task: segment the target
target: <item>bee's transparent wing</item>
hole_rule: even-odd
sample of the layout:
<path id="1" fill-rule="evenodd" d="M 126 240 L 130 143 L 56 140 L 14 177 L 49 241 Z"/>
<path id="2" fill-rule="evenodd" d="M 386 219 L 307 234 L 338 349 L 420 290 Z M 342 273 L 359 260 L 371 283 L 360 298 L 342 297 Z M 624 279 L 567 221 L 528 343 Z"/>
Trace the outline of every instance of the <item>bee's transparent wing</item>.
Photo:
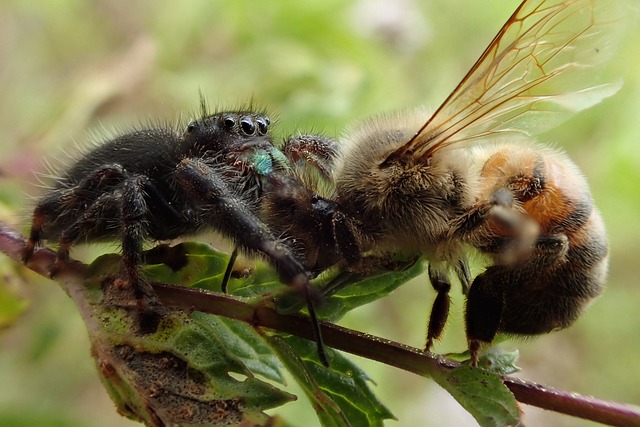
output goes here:
<path id="1" fill-rule="evenodd" d="M 599 83 L 598 78 L 602 67 L 612 56 L 631 18 L 635 13 L 630 1 L 620 0 L 525 0 L 507 22 L 459 85 L 409 142 L 386 159 L 408 156 L 414 160 L 427 160 L 435 151 L 451 145 L 484 139 L 510 133 L 533 135 L 554 127 L 574 114 L 599 102 L 617 91 L 622 83 Z"/>

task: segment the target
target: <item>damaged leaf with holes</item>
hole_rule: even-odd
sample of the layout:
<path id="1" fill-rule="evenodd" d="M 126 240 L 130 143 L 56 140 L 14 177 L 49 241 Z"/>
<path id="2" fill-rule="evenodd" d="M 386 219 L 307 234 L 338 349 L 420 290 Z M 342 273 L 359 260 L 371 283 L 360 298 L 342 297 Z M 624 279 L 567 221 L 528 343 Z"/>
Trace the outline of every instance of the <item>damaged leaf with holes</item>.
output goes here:
<path id="1" fill-rule="evenodd" d="M 106 276 L 102 281 L 92 280 L 87 290 L 87 307 L 81 310 L 87 316 L 93 352 L 103 383 L 122 414 L 151 426 L 178 425 L 261 425 L 267 423 L 270 418 L 262 411 L 279 406 L 296 398 L 255 376 L 259 374 L 275 382 L 282 382 L 283 378 L 279 368 L 280 364 L 260 335 L 248 325 L 211 315 L 165 307 L 160 305 L 153 307 L 158 320 L 155 330 L 141 332 L 131 306 L 131 298 L 124 296 L 121 283 Z M 92 271 L 101 270 L 94 265 Z"/>
<path id="2" fill-rule="evenodd" d="M 126 307 L 131 301 L 119 301 L 117 284 L 102 283 L 102 287 L 94 286 L 92 308 L 100 320 L 100 330 L 92 335 L 93 349 L 104 383 L 123 414 L 151 425 L 161 425 L 155 418 L 181 425 L 232 425 L 240 423 L 261 424 L 267 420 L 264 410 L 284 404 L 296 398 L 257 378 L 261 376 L 275 382 L 284 383 L 280 369 L 284 366 L 293 375 L 315 407 L 323 408 L 316 413 L 322 425 L 380 425 L 394 416 L 379 401 L 368 386 L 370 378 L 338 352 L 327 349 L 332 355 L 332 367 L 327 369 L 319 364 L 314 343 L 293 337 L 266 339 L 250 325 L 223 317 L 159 306 L 159 322 L 155 331 L 143 334 L 136 332 L 136 321 Z M 170 247 L 156 248 L 148 252 L 144 272 L 148 280 L 219 291 L 229 257 L 204 244 L 185 243 Z M 366 276 L 330 272 L 314 281 L 327 295 L 326 302 L 321 309 L 325 317 L 335 318 L 358 306 L 384 296 L 423 270 L 423 263 L 412 261 L 397 262 L 397 267 Z M 258 261 L 249 273 L 230 278 L 229 289 L 232 294 L 246 298 L 259 298 L 266 295 L 276 296 L 276 306 L 288 305 L 294 311 L 305 306 L 299 295 L 280 283 L 274 269 Z M 92 264 L 93 277 L 103 277 L 117 268 L 119 257 L 105 256 Z"/>

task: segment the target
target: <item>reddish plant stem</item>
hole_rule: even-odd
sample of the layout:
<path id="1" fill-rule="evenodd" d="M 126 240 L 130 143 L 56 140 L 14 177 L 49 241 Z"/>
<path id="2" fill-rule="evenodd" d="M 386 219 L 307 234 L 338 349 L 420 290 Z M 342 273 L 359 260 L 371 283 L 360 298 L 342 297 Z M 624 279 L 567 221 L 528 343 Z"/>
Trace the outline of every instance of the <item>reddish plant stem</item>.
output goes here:
<path id="1" fill-rule="evenodd" d="M 313 340 L 313 334 L 308 318 L 298 315 L 281 315 L 271 308 L 264 306 L 254 307 L 229 296 L 193 289 L 155 283 L 153 285 L 160 298 L 165 304 L 224 316 L 247 322 L 256 326 L 265 327 Z M 627 427 L 640 427 L 640 408 L 634 406 L 596 398 L 562 390 L 509 376 L 502 376 L 503 381 L 519 402 L 573 416 L 614 426 Z M 451 369 L 461 366 L 458 363 L 430 353 L 426 353 L 418 349 L 385 339 L 342 327 L 321 321 L 321 326 L 325 344 L 333 348 L 373 360 L 427 377 L 436 369 Z"/>
<path id="2" fill-rule="evenodd" d="M 157 283 L 152 284 L 163 303 L 185 309 L 192 309 L 244 321 L 258 327 L 263 327 L 285 332 L 308 339 L 313 339 L 313 333 L 308 318 L 300 315 L 282 315 L 266 305 L 254 306 L 230 296 L 194 289 Z M 503 380 L 519 402 L 573 416 L 614 426 L 627 427 L 640 427 L 640 407 L 600 399 L 562 390 L 504 375 Z M 459 364 L 436 355 L 381 338 L 338 326 L 330 323 L 322 322 L 321 327 L 325 342 L 328 346 L 427 377 L 436 370 L 457 368 Z M 19 262 L 25 239 L 0 221 L 0 251 Z M 27 267 L 48 278 L 56 254 L 46 248 L 36 252 Z M 87 266 L 76 261 L 72 261 L 63 266 L 58 275 L 60 279 L 70 276 L 81 277 L 87 272 Z"/>

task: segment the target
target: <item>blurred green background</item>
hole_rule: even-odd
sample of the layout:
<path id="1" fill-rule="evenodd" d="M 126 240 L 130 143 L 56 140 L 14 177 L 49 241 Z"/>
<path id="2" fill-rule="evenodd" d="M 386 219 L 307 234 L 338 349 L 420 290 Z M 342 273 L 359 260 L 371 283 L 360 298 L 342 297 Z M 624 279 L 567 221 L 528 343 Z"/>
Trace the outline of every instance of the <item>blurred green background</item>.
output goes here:
<path id="1" fill-rule="evenodd" d="M 39 192 L 32 171 L 46 172 L 42 159 L 55 160 L 99 135 L 153 120 L 172 122 L 198 111 L 198 92 L 202 91 L 212 108 L 233 107 L 250 102 L 264 107 L 278 117 L 275 133 L 282 136 L 301 128 L 336 135 L 352 120 L 374 113 L 426 105 L 435 108 L 454 87 L 515 8 L 518 1 L 417 0 L 213 1 L 33 0 L 1 0 L 0 11 L 0 219 L 25 231 L 32 197 Z M 626 80 L 621 92 L 541 138 L 566 149 L 587 175 L 609 229 L 611 244 L 611 273 L 607 291 L 573 327 L 539 339 L 507 343 L 505 347 L 521 349 L 521 376 L 544 384 L 619 401 L 640 404 L 640 325 L 638 272 L 640 241 L 640 62 L 638 54 L 640 31 L 635 28 L 610 70 Z M 96 376 L 84 327 L 70 300 L 57 286 L 0 257 L 0 376 L 0 426 L 128 426 L 136 424 L 118 416 Z M 426 379 L 368 361 L 360 361 L 377 383 L 376 391 L 399 420 L 388 425 L 474 426 L 474 421 L 446 393 Z M 424 278 L 405 285 L 393 295 L 350 314 L 341 324 L 419 347 L 423 345 L 427 315 L 434 294 Z M 454 312 L 438 352 L 462 351 L 465 346 L 461 310 L 464 304 L 457 294 Z M 524 406 L 527 424 L 553 426 L 592 425 L 586 422 Z M 318 422 L 304 398 L 277 410 L 291 425 L 312 426 Z M 96 250 L 80 247 L 74 254 L 90 261 Z"/>

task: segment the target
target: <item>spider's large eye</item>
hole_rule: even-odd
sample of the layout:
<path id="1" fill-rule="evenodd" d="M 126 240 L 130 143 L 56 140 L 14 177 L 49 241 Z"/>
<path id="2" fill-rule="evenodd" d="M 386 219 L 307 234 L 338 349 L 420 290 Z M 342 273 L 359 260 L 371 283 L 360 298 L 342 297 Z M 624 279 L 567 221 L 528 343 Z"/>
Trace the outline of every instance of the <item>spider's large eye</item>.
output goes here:
<path id="1" fill-rule="evenodd" d="M 256 121 L 258 125 L 258 133 L 261 135 L 265 135 L 268 131 L 268 118 L 264 118 L 260 117 Z"/>
<path id="2" fill-rule="evenodd" d="M 192 122 L 188 124 L 186 131 L 187 133 L 191 133 L 195 130 L 196 126 L 196 122 Z"/>
<path id="3" fill-rule="evenodd" d="M 234 118 L 230 116 L 224 117 L 223 124 L 225 128 L 225 129 L 229 130 L 233 128 L 235 126 L 236 122 Z"/>
<path id="4" fill-rule="evenodd" d="M 248 135 L 253 135 L 255 132 L 255 124 L 251 118 L 247 117 L 243 117 L 245 118 L 242 118 L 240 123 L 243 132 Z"/>

